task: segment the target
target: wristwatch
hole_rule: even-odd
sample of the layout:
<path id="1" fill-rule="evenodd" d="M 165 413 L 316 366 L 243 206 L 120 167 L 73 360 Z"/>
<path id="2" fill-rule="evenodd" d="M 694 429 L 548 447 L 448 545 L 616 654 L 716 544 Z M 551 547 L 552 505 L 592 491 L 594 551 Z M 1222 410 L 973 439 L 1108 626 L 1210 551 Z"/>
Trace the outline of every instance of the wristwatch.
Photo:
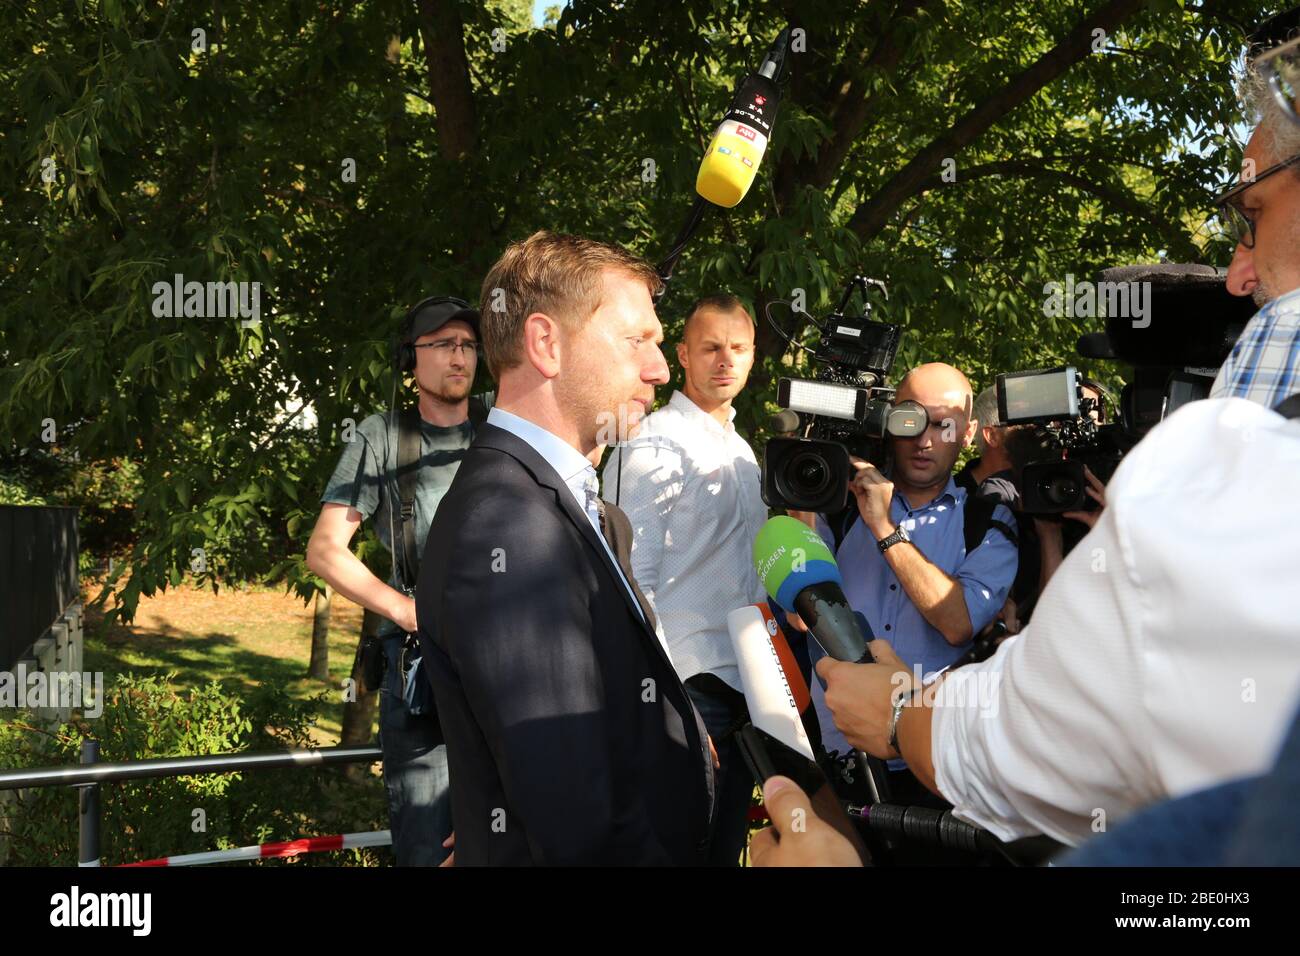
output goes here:
<path id="1" fill-rule="evenodd" d="M 877 542 L 879 550 L 882 554 L 890 547 L 901 542 L 911 542 L 910 534 L 900 524 L 892 533 L 881 539 Z"/>
<path id="2" fill-rule="evenodd" d="M 897 737 L 899 724 L 903 708 L 909 704 L 913 697 L 923 689 L 923 685 L 918 685 L 906 692 L 902 693 L 894 703 L 888 726 L 888 744 L 893 751 L 901 756 L 901 751 L 899 747 Z"/>

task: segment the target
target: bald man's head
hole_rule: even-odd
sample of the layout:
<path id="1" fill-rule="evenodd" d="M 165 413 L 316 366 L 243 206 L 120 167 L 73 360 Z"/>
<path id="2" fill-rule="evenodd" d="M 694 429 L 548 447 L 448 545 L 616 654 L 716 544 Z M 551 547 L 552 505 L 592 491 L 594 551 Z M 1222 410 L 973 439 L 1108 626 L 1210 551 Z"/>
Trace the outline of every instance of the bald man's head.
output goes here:
<path id="1" fill-rule="evenodd" d="M 910 370 L 897 385 L 898 399 L 910 398 L 927 406 L 931 401 L 944 402 L 962 409 L 968 414 L 973 400 L 973 391 L 968 379 L 959 369 L 944 363 L 927 363 Z"/>
<path id="2" fill-rule="evenodd" d="M 929 427 L 918 437 L 893 439 L 894 463 L 894 480 L 908 489 L 929 489 L 946 484 L 961 450 L 972 441 L 976 425 L 972 420 L 973 392 L 968 379 L 960 370 L 943 363 L 927 363 L 909 371 L 897 386 L 897 401 L 914 400 L 927 409 Z"/>

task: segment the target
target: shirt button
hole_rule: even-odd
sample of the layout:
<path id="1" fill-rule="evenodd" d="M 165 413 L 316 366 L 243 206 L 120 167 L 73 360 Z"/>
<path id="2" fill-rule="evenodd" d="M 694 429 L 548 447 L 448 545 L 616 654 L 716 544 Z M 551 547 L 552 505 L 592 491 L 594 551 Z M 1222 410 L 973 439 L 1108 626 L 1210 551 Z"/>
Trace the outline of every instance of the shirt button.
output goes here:
<path id="1" fill-rule="evenodd" d="M 897 585 L 895 584 L 890 584 L 890 590 L 897 590 Z"/>
<path id="2" fill-rule="evenodd" d="M 892 626 L 888 624 L 885 625 L 885 630 L 888 631 L 892 630 Z"/>

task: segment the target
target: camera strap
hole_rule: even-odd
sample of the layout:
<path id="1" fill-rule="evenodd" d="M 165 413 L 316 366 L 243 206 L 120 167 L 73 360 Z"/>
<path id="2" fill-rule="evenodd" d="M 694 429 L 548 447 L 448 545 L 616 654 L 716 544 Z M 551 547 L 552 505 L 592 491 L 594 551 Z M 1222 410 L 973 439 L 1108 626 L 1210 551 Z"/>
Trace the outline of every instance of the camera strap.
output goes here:
<path id="1" fill-rule="evenodd" d="M 408 594 L 414 594 L 421 558 L 416 537 L 414 506 L 420 471 L 419 466 L 422 449 L 421 419 L 417 408 L 407 408 L 398 415 L 397 469 L 396 476 L 399 504 L 398 513 L 401 525 L 400 539 L 392 542 L 399 580 Z M 468 413 L 471 426 L 471 438 L 486 419 L 488 412 L 487 402 L 481 396 L 471 396 L 468 401 Z"/>
<path id="2" fill-rule="evenodd" d="M 408 408 L 400 413 L 398 419 L 397 481 L 399 502 L 400 540 L 392 542 L 394 556 L 397 563 L 398 578 L 408 594 L 413 593 L 418 575 L 419 560 L 414 517 L 414 504 L 419 478 L 418 462 L 421 456 L 421 430 L 418 409 Z"/>

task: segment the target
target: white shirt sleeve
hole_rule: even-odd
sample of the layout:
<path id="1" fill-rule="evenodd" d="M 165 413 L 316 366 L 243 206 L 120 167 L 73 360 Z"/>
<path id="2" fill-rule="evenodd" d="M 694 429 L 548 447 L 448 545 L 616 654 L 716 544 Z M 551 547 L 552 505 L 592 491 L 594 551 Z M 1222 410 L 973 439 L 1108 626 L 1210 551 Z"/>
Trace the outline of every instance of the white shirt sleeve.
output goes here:
<path id="1" fill-rule="evenodd" d="M 939 790 L 954 806 L 956 815 L 1009 840 L 1041 832 L 1074 846 L 1084 837 L 1095 817 L 1102 827 L 1108 817 L 1151 800 L 1153 787 L 1144 784 L 1144 761 L 1135 743 L 1142 738 L 1140 649 L 1141 594 L 1131 575 L 1119 526 L 1124 510 L 1123 502 L 1110 502 L 1096 528 L 1075 547 L 1049 583 L 1025 632 L 1004 643 L 990 661 L 958 669 L 946 677 L 934 715 L 932 756 Z"/>
<path id="2" fill-rule="evenodd" d="M 1293 603 L 1280 596 L 1294 592 L 1300 513 L 1294 501 L 1300 482 L 1300 426 L 1241 398 L 1190 403 L 1157 427 L 1127 457 L 1107 488 L 1108 504 L 1094 530 L 1075 547 L 1048 584 L 1026 629 L 989 660 L 949 674 L 933 715 L 932 754 L 938 788 L 960 816 L 1007 840 L 1040 832 L 1074 846 L 1145 805 L 1270 768 L 1300 697 L 1300 640 Z"/>

